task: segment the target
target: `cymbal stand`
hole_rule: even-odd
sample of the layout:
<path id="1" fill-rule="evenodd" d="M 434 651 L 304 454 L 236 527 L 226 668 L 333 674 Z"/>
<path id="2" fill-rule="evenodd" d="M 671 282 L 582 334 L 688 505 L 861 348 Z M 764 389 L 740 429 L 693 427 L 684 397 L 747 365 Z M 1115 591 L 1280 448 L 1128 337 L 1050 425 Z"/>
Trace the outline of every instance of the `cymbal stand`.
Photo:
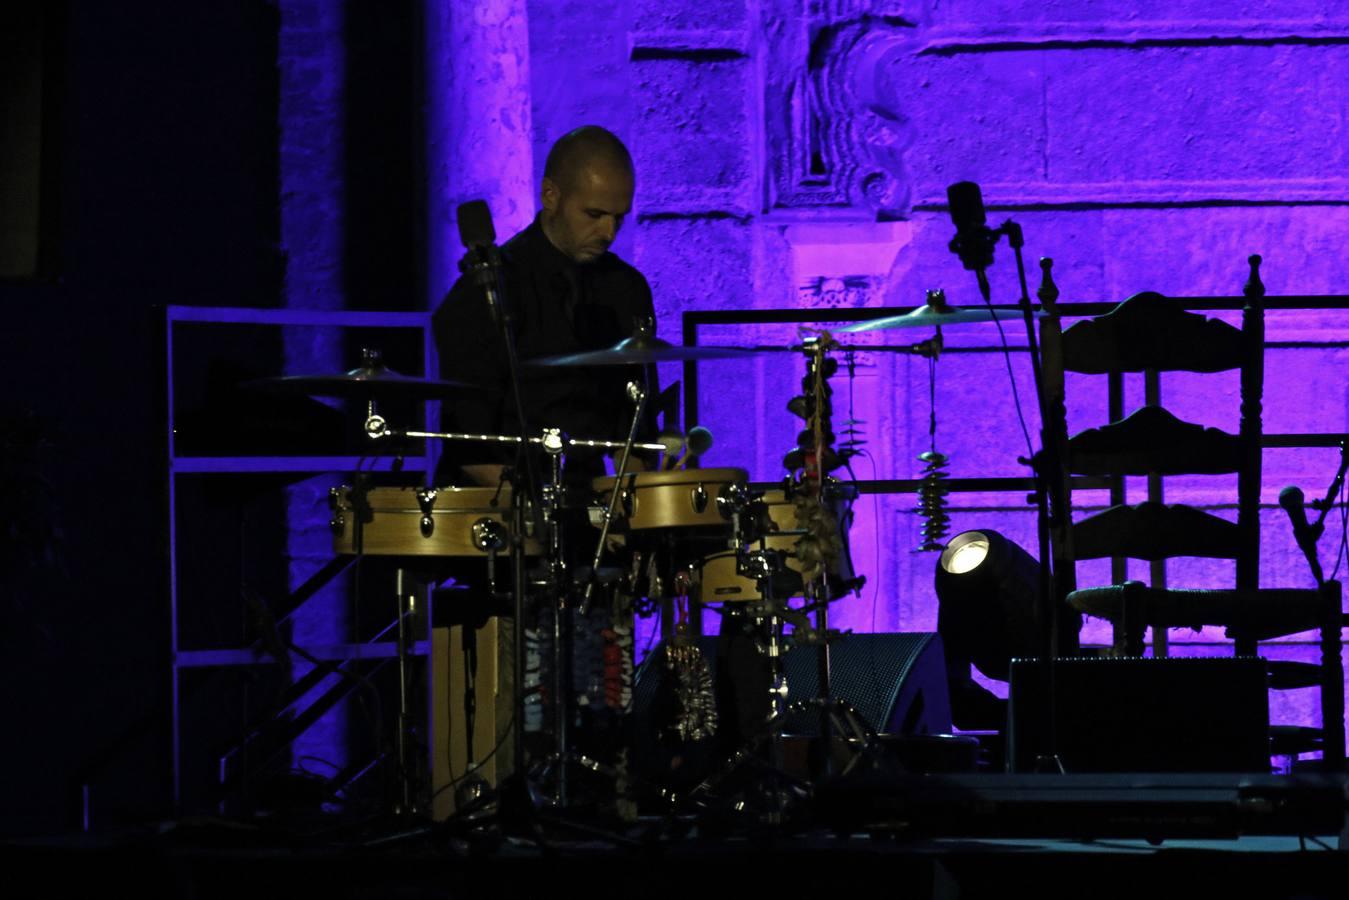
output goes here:
<path id="1" fill-rule="evenodd" d="M 400 565 L 395 569 L 396 621 L 395 640 L 398 676 L 398 703 L 395 751 L 399 789 L 398 800 L 394 808 L 394 816 L 417 816 L 422 812 L 414 787 L 414 775 L 418 767 L 414 763 L 414 717 L 412 713 L 409 687 L 412 676 L 412 647 L 416 639 L 412 634 L 412 622 L 419 622 L 422 612 L 417 603 L 404 566 Z M 367 495 L 369 490 L 368 477 L 358 474 L 352 496 L 355 548 L 358 556 L 362 555 L 364 527 L 370 516 Z M 378 412 L 375 399 L 366 402 L 365 434 L 372 439 L 390 433 L 386 421 Z M 370 366 L 380 365 L 379 353 L 366 349 L 363 353 L 363 365 Z"/>
<path id="2" fill-rule="evenodd" d="M 566 598 L 569 587 L 563 528 L 560 518 L 562 503 L 562 472 L 566 443 L 559 429 L 545 429 L 543 445 L 550 462 L 550 480 L 542 486 L 543 513 L 548 529 L 548 592 L 553 602 L 552 631 L 554 752 L 550 760 L 557 761 L 557 777 L 552 801 L 559 807 L 566 807 L 569 801 L 565 760 L 569 742 L 571 627 L 571 610 Z"/>
<path id="3" fill-rule="evenodd" d="M 627 394 L 635 405 L 634 413 L 627 438 L 615 467 L 615 484 L 607 507 L 604 511 L 603 521 L 592 559 L 590 575 L 585 588 L 581 609 L 582 616 L 589 612 L 594 588 L 598 580 L 598 572 L 610 530 L 623 490 L 623 480 L 626 475 L 630 456 L 645 409 L 647 394 L 642 386 L 634 381 L 627 384 Z"/>
<path id="4" fill-rule="evenodd" d="M 549 584 L 555 600 L 553 620 L 553 692 L 554 750 L 548 761 L 557 771 L 552 800 L 558 807 L 564 809 L 570 806 L 568 765 L 574 763 L 592 771 L 602 771 L 605 767 L 587 757 L 572 752 L 570 734 L 572 703 L 572 605 L 569 598 L 572 587 L 567 569 L 561 510 L 563 448 L 571 444 L 555 428 L 543 444 L 552 462 L 552 481 L 544 489 L 545 514 L 550 528 Z M 589 611 L 609 531 L 621 492 L 623 479 L 643 416 L 647 393 L 637 382 L 628 382 L 627 393 L 635 407 L 628 435 L 616 464 L 615 485 L 593 556 L 580 607 L 583 617 Z"/>
<path id="5" fill-rule="evenodd" d="M 762 493 L 751 493 L 743 485 L 733 484 L 723 488 L 716 500 L 721 514 L 732 522 L 732 548 L 735 552 L 737 575 L 755 580 L 761 598 L 754 603 L 750 612 L 756 626 L 767 631 L 760 648 L 769 662 L 768 712 L 763 728 L 751 738 L 747 746 L 731 757 L 734 764 L 727 772 L 749 759 L 765 738 L 768 743 L 767 776 L 773 781 L 771 806 L 763 816 L 764 824 L 777 825 L 782 823 L 789 798 L 778 786 L 784 777 L 783 748 L 779 723 L 785 718 L 789 688 L 783 663 L 783 601 L 775 597 L 776 583 L 781 573 L 786 570 L 784 554 L 767 546 L 767 535 L 762 524 L 765 511 Z M 695 792 L 707 785 L 706 780 Z"/>

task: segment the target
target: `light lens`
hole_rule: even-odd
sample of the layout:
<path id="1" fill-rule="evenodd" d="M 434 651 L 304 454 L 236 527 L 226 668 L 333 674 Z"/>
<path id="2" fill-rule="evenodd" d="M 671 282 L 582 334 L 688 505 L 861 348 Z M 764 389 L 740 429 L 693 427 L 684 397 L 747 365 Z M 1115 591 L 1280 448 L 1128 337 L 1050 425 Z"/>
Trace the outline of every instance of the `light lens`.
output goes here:
<path id="1" fill-rule="evenodd" d="M 989 541 L 984 534 L 977 532 L 966 532 L 957 536 L 950 541 L 940 560 L 941 567 L 950 574 L 959 575 L 967 573 L 975 569 L 987 558 L 989 551 Z"/>

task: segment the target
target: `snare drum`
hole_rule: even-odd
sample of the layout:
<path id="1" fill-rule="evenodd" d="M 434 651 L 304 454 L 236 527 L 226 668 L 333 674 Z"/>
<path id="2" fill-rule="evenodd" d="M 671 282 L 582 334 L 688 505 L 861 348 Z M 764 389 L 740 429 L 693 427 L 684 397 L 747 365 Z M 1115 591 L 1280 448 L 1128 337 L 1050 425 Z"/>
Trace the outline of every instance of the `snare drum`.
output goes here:
<path id="1" fill-rule="evenodd" d="M 725 485 L 748 481 L 748 471 L 738 468 L 710 468 L 655 472 L 636 472 L 624 476 L 622 493 L 617 507 L 615 524 L 631 531 L 667 528 L 729 528 L 718 509 L 716 501 L 718 493 Z M 600 505 L 607 509 L 615 484 L 615 477 L 596 478 L 592 483 Z"/>
<path id="2" fill-rule="evenodd" d="M 371 556 L 485 557 L 493 546 L 502 555 L 510 553 L 511 492 L 509 488 L 479 487 L 416 488 L 412 487 L 376 487 L 368 490 L 365 497 L 369 512 L 362 529 L 361 553 Z M 356 554 L 357 513 L 350 486 L 331 489 L 329 500 L 332 513 L 331 526 L 334 536 L 334 552 L 341 554 Z M 536 538 L 526 540 L 526 555 L 541 555 L 542 547 Z"/>
<path id="3" fill-rule="evenodd" d="M 732 549 L 705 557 L 694 566 L 693 578 L 697 594 L 702 603 L 758 601 L 762 596 L 755 579 L 738 575 L 736 571 L 736 554 Z M 795 505 L 786 500 L 783 490 L 767 491 L 763 498 L 772 531 L 787 531 L 796 529 Z M 785 561 L 788 568 L 799 573 L 801 569 L 800 561 L 794 556 L 796 546 L 802 534 L 769 534 L 764 541 L 766 548 L 789 554 Z M 801 596 L 801 591 L 797 590 L 789 596 Z"/>
<path id="4" fill-rule="evenodd" d="M 749 602 L 763 599 L 755 579 L 742 576 L 736 573 L 736 555 L 734 551 L 726 551 L 706 556 L 693 565 L 693 579 L 697 598 L 704 604 L 726 602 Z M 763 497 L 767 518 L 771 523 L 770 532 L 764 539 L 764 547 L 784 553 L 786 568 L 799 574 L 805 568 L 796 555 L 798 543 L 804 535 L 799 530 L 795 504 L 787 498 L 783 490 L 766 491 Z M 851 578 L 844 558 L 834 563 L 830 571 L 831 579 Z M 804 596 L 803 588 L 798 586 L 777 595 L 777 600 Z M 799 579 L 783 579 L 795 585 L 799 584 Z M 751 549 L 759 549 L 757 541 Z"/>

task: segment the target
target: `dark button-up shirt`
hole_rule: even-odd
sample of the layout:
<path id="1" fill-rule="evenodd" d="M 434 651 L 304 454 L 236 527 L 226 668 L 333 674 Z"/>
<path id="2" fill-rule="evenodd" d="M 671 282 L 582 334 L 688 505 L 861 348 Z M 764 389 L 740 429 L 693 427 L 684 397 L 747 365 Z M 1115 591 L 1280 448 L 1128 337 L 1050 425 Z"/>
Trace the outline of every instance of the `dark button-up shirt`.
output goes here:
<path id="1" fill-rule="evenodd" d="M 537 220 L 501 247 L 506 298 L 511 305 L 520 360 L 606 348 L 633 334 L 637 318 L 654 316 L 651 290 L 644 276 L 610 252 L 588 264 L 577 264 L 551 244 Z M 432 318 L 442 377 L 482 385 L 482 392 L 465 391 L 442 403 L 442 426 L 446 431 L 514 435 L 520 433 L 510 390 L 505 346 L 482 291 L 470 278 L 459 278 Z M 627 380 L 644 377 L 641 368 L 622 366 L 585 367 L 523 367 L 521 389 L 526 421 L 533 435 L 545 427 L 558 427 L 572 437 L 623 441 L 631 420 L 632 405 L 623 392 Z M 457 465 L 515 460 L 515 451 L 510 446 L 453 442 L 445 446 L 436 481 L 442 484 L 453 483 Z M 576 474 L 597 474 L 603 464 L 598 455 L 577 450 L 568 453 L 568 470 Z"/>

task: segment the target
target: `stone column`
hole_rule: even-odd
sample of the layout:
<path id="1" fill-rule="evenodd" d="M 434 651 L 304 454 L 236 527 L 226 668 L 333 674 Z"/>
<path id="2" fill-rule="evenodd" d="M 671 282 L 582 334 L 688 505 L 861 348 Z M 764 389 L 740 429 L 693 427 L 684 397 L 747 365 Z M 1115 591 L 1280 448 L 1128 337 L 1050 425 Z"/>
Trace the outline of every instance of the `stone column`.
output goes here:
<path id="1" fill-rule="evenodd" d="M 490 206 L 499 243 L 531 222 L 536 207 L 531 138 L 531 97 L 529 77 L 529 38 L 526 0 L 426 0 L 425 15 L 427 216 L 427 304 L 432 309 L 457 278 L 457 264 L 462 252 L 454 216 L 459 203 L 484 198 Z"/>
<path id="2" fill-rule="evenodd" d="M 341 309 L 345 304 L 342 267 L 344 244 L 344 131 L 345 55 L 343 5 L 319 0 L 283 0 L 279 5 L 281 23 L 278 37 L 281 246 L 287 261 L 283 300 L 288 308 Z M 326 495 L 337 476 L 306 479 L 287 488 L 289 587 L 295 589 L 332 557 Z M 283 330 L 284 369 L 292 374 L 345 370 L 339 329 L 296 327 Z M 342 643 L 350 639 L 343 593 L 331 586 L 302 606 L 292 618 L 292 639 L 300 646 Z M 321 759 L 340 767 L 347 762 L 346 713 L 340 705 L 300 736 L 291 747 L 296 766 L 304 756 Z M 303 676 L 309 665 L 296 661 L 295 678 Z M 326 690 L 331 684 L 325 680 L 315 692 Z"/>

